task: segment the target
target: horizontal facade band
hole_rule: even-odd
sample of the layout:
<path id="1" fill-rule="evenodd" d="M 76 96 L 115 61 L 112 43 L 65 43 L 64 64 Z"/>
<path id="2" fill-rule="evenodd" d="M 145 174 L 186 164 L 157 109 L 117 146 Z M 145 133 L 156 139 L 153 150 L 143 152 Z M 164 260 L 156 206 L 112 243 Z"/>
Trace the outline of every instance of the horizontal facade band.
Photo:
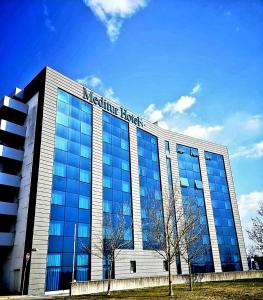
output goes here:
<path id="1" fill-rule="evenodd" d="M 4 232 L 0 232 L 0 246 L 13 246 L 14 242 L 14 235 L 15 235 L 14 233 Z"/>
<path id="2" fill-rule="evenodd" d="M 18 161 L 22 161 L 23 160 L 24 152 L 20 150 L 19 150 L 9 147 L 2 145 L 0 145 L 0 157 L 11 159 Z"/>
<path id="3" fill-rule="evenodd" d="M 13 203 L 0 201 L 0 215 L 5 215 L 16 216 L 17 214 L 17 210 L 18 206 L 17 203 Z"/>
<path id="4" fill-rule="evenodd" d="M 1 102 L 0 103 L 0 110 L 4 108 L 8 108 L 24 114 L 26 115 L 28 111 L 28 105 L 20 102 L 16 100 L 11 98 L 12 97 L 5 96 Z"/>
<path id="5" fill-rule="evenodd" d="M 26 135 L 26 131 L 25 127 L 18 125 L 8 121 L 2 119 L 0 123 L 0 131 L 4 131 L 4 132 L 16 135 L 23 137 L 27 136 Z"/>
<path id="6" fill-rule="evenodd" d="M 9 186 L 17 188 L 21 187 L 20 186 L 20 184 L 21 180 L 19 176 L 7 174 L 5 173 L 0 173 L 0 185 Z"/>

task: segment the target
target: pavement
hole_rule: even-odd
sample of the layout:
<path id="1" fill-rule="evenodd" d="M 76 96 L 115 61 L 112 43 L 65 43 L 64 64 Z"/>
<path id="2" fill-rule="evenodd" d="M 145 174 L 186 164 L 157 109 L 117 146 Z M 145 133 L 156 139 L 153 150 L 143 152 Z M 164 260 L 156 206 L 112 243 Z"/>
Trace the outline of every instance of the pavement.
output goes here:
<path id="1" fill-rule="evenodd" d="M 69 296 L 64 294 L 62 295 L 54 294 L 56 295 L 46 295 L 40 296 L 20 295 L 1 296 L 0 295 L 0 300 L 42 300 L 40 299 L 47 300 L 56 299 L 60 297 L 62 297 Z"/>

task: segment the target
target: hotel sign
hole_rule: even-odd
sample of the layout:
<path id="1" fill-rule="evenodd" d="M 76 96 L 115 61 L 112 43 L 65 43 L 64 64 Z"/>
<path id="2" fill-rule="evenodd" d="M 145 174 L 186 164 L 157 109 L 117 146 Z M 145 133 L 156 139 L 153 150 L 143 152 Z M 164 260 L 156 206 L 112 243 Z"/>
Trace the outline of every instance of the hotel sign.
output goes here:
<path id="1" fill-rule="evenodd" d="M 127 112 L 127 110 L 122 107 L 117 107 L 114 105 L 110 103 L 106 99 L 102 97 L 98 98 L 99 97 L 94 96 L 93 92 L 89 92 L 84 86 L 83 88 L 83 98 L 87 100 L 91 103 L 102 108 L 104 110 L 114 115 L 118 116 L 126 121 L 130 122 L 140 127 L 143 127 L 143 123 L 142 118 L 139 117 L 134 115 Z"/>

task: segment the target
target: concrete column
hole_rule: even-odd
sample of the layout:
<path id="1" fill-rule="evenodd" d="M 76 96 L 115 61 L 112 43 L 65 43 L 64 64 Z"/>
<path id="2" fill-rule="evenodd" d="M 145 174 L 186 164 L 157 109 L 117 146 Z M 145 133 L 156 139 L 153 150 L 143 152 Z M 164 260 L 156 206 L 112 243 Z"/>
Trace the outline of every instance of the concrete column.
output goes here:
<path id="1" fill-rule="evenodd" d="M 100 247 L 102 240 L 102 235 L 103 215 L 102 211 L 103 201 L 103 164 L 102 131 L 102 111 L 99 107 L 93 106 L 93 124 L 92 147 L 92 203 L 91 240 L 91 249 L 92 253 L 96 253 L 96 245 Z M 103 260 L 95 255 L 91 255 L 91 280 L 99 280 L 103 279 Z"/>
<path id="2" fill-rule="evenodd" d="M 49 88 L 45 87 L 43 114 L 44 117 L 42 123 L 41 143 L 40 154 L 36 200 L 35 212 L 35 216 L 29 216 L 29 218 L 35 218 L 34 224 L 32 248 L 38 249 L 38 252 L 32 252 L 31 260 L 30 273 L 28 292 L 29 295 L 37 295 L 44 294 L 45 290 L 46 268 L 48 245 L 50 215 L 50 211 L 52 186 L 54 154 L 56 117 L 57 95 L 57 87 L 51 84 L 51 77 L 46 77 L 46 84 L 50 84 Z"/>
<path id="3" fill-rule="evenodd" d="M 141 212 L 140 193 L 139 175 L 138 158 L 137 135 L 137 127 L 129 123 L 130 152 L 131 172 L 132 199 L 133 219 L 134 242 L 134 250 L 143 250 L 142 235 Z"/>

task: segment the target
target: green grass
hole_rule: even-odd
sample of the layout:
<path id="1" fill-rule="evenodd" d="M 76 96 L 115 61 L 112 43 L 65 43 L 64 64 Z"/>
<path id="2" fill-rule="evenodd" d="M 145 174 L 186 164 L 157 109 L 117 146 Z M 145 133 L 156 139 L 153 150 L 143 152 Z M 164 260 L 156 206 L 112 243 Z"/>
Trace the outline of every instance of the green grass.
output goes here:
<path id="1" fill-rule="evenodd" d="M 194 286 L 194 290 L 190 292 L 188 285 L 177 285 L 173 286 L 174 296 L 172 299 L 185 300 L 232 300 L 236 299 L 247 300 L 263 300 L 263 279 L 257 279 L 255 280 L 248 280 L 236 281 L 222 282 L 196 283 Z M 72 300 L 74 299 L 79 300 L 86 299 L 90 300 L 109 299 L 127 299 L 132 300 L 139 299 L 137 300 L 148 299 L 169 299 L 168 294 L 168 287 L 164 286 L 164 287 L 151 288 L 132 290 L 113 292 L 110 297 L 101 294 L 95 295 L 91 295 L 68 297 L 66 298 Z"/>

